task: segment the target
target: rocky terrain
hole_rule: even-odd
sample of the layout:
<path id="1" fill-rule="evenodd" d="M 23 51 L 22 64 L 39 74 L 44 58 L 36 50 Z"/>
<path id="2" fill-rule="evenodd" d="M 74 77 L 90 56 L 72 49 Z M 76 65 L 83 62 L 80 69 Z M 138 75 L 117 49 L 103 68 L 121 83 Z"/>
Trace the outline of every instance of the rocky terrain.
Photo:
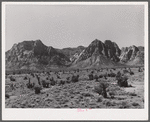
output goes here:
<path id="1" fill-rule="evenodd" d="M 22 69 L 35 70 L 39 70 L 54 69 L 70 67 L 73 68 L 96 68 L 120 66 L 126 65 L 135 66 L 143 66 L 144 64 L 144 47 L 141 46 L 137 47 L 133 45 L 134 46 L 126 47 L 120 49 L 118 45 L 110 40 L 105 40 L 104 43 L 98 39 L 94 39 L 88 47 L 79 46 L 76 48 L 70 48 L 58 49 L 54 48 L 51 46 L 47 46 L 43 44 L 41 40 L 29 41 L 24 41 L 20 43 L 16 44 L 14 44 L 12 48 L 8 51 L 6 53 L 6 70 Z"/>

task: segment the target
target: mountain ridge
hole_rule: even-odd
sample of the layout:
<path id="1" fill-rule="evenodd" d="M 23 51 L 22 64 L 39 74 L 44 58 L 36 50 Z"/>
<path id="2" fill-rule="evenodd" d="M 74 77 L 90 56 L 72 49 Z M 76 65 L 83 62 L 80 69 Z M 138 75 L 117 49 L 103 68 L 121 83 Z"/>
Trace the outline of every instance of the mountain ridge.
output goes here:
<path id="1" fill-rule="evenodd" d="M 96 39 L 90 43 L 88 47 L 80 46 L 72 48 L 70 47 L 65 48 L 61 49 L 58 49 L 51 46 L 46 46 L 40 39 L 33 41 L 34 40 L 28 41 L 24 41 L 17 44 L 14 44 L 10 50 L 6 51 L 6 59 L 5 57 L 6 63 L 6 69 L 30 69 L 32 70 L 52 68 L 69 67 L 77 67 L 81 68 L 94 67 L 105 67 L 109 66 L 130 65 L 143 65 L 144 63 L 144 47 L 140 46 L 136 47 L 137 46 L 123 47 L 121 50 L 119 47 L 116 43 L 111 41 L 112 40 L 106 40 L 103 42 L 97 39 Z"/>

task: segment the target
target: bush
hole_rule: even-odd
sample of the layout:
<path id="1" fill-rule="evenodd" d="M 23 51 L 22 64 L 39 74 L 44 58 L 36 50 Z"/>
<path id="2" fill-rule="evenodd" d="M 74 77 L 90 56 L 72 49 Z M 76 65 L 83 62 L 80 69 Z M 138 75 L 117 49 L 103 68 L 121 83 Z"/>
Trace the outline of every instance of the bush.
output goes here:
<path id="1" fill-rule="evenodd" d="M 70 77 L 67 77 L 66 80 L 67 84 L 68 83 L 72 82 L 70 81 Z"/>
<path id="2" fill-rule="evenodd" d="M 35 94 L 37 94 L 41 93 L 42 88 L 40 86 L 36 86 L 35 88 L 34 86 Z"/>
<path id="3" fill-rule="evenodd" d="M 78 82 L 79 78 L 79 75 L 75 76 L 73 74 L 72 78 L 72 82 Z"/>
<path id="4" fill-rule="evenodd" d="M 35 84 L 33 83 L 28 83 L 26 84 L 27 88 L 31 89 L 30 88 L 32 89 L 33 88 Z"/>
<path id="5" fill-rule="evenodd" d="M 102 102 L 103 101 L 102 97 L 99 97 L 97 100 L 97 102 Z"/>
<path id="6" fill-rule="evenodd" d="M 137 96 L 137 94 L 133 92 L 129 93 L 130 96 Z"/>
<path id="7" fill-rule="evenodd" d="M 29 77 L 29 82 L 26 84 L 27 88 L 33 88 L 35 84 L 36 83 L 32 83 L 31 84 L 30 79 Z"/>
<path id="8" fill-rule="evenodd" d="M 102 78 L 103 76 L 104 75 L 99 75 L 99 78 Z"/>
<path id="9" fill-rule="evenodd" d="M 127 82 L 128 78 L 125 76 L 121 76 L 117 78 L 117 82 L 118 80 L 117 84 L 121 87 L 128 87 L 128 80 Z"/>
<path id="10" fill-rule="evenodd" d="M 108 87 L 108 84 L 103 82 L 102 81 L 99 85 L 94 87 L 94 91 L 100 95 L 102 95 L 105 99 L 107 96 L 106 88 Z"/>
<path id="11" fill-rule="evenodd" d="M 139 103 L 133 102 L 132 105 L 135 106 L 139 106 Z"/>
<path id="12" fill-rule="evenodd" d="M 53 78 L 53 76 L 50 80 L 50 85 L 54 86 L 56 83 L 56 82 Z"/>
<path id="13" fill-rule="evenodd" d="M 45 88 L 49 88 L 49 84 L 50 84 L 48 81 L 42 80 L 42 86 Z"/>
<path id="14" fill-rule="evenodd" d="M 89 80 L 93 80 L 94 79 L 93 74 L 89 74 L 88 77 L 89 75 Z"/>
<path id="15" fill-rule="evenodd" d="M 65 81 L 64 80 L 60 80 L 60 84 L 63 85 L 65 84 Z"/>
<path id="16" fill-rule="evenodd" d="M 94 78 L 97 82 L 99 77 L 97 75 L 96 74 L 94 77 Z"/>
<path id="17" fill-rule="evenodd" d="M 115 77 L 117 75 L 115 73 L 112 73 L 108 74 L 108 77 Z"/>
<path id="18" fill-rule="evenodd" d="M 10 81 L 16 81 L 16 79 L 11 76 L 10 79 Z"/>
<path id="19" fill-rule="evenodd" d="M 10 96 L 7 94 L 5 94 L 5 98 L 8 99 Z"/>
<path id="20" fill-rule="evenodd" d="M 130 75 L 134 75 L 134 71 L 133 73 L 131 70 Z"/>
<path id="21" fill-rule="evenodd" d="M 27 80 L 27 77 L 25 75 L 24 80 Z"/>
<path id="22" fill-rule="evenodd" d="M 115 92 L 113 91 L 109 91 L 109 94 L 112 99 L 114 98 L 115 94 Z"/>

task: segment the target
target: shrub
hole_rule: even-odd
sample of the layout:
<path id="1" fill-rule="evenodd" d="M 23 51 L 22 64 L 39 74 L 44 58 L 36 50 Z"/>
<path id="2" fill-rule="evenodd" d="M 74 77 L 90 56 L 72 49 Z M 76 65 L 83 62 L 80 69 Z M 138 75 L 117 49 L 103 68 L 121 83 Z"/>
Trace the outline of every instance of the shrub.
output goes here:
<path id="1" fill-rule="evenodd" d="M 113 106 L 112 102 L 110 101 L 108 101 L 104 104 L 107 106 Z"/>
<path id="2" fill-rule="evenodd" d="M 114 98 L 115 94 L 115 92 L 113 91 L 109 91 L 109 94 L 112 99 Z"/>
<path id="3" fill-rule="evenodd" d="M 41 92 L 42 88 L 40 86 L 36 86 L 35 88 L 34 86 L 35 94 L 39 94 Z"/>
<path id="4" fill-rule="evenodd" d="M 130 75 L 134 75 L 134 71 L 133 73 L 131 70 Z"/>
<path id="5" fill-rule="evenodd" d="M 25 75 L 24 80 L 27 80 L 27 77 Z"/>
<path id="6" fill-rule="evenodd" d="M 10 96 L 7 94 L 5 94 L 5 98 L 8 99 Z"/>
<path id="7" fill-rule="evenodd" d="M 104 75 L 99 75 L 99 78 L 102 78 L 103 76 Z"/>
<path id="8" fill-rule="evenodd" d="M 129 93 L 130 96 L 137 96 L 137 94 L 133 92 Z"/>
<path id="9" fill-rule="evenodd" d="M 97 82 L 99 77 L 97 75 L 96 74 L 94 77 L 94 78 Z"/>
<path id="10" fill-rule="evenodd" d="M 139 103 L 133 102 L 132 105 L 135 106 L 139 106 Z"/>
<path id="11" fill-rule="evenodd" d="M 65 84 L 65 81 L 64 80 L 60 80 L 60 84 L 63 85 Z"/>
<path id="12" fill-rule="evenodd" d="M 27 88 L 33 88 L 35 84 L 36 83 L 32 83 L 31 84 L 30 79 L 29 77 L 29 82 L 26 84 Z"/>
<path id="13" fill-rule="evenodd" d="M 94 91 L 100 95 L 102 95 L 105 99 L 107 96 L 106 88 L 108 87 L 108 84 L 104 82 L 101 82 L 99 85 L 94 87 Z"/>
<path id="14" fill-rule="evenodd" d="M 33 83 L 27 83 L 26 85 L 28 89 L 29 87 L 29 89 L 34 87 L 35 84 Z"/>
<path id="15" fill-rule="evenodd" d="M 108 77 L 115 77 L 117 75 L 115 73 L 112 73 L 108 74 Z"/>
<path id="16" fill-rule="evenodd" d="M 61 79 L 59 75 L 56 76 L 58 77 L 56 78 Z"/>
<path id="17" fill-rule="evenodd" d="M 93 79 L 93 74 L 89 74 L 88 77 L 89 75 L 89 80 L 93 80 L 94 78 Z"/>
<path id="18" fill-rule="evenodd" d="M 68 83 L 72 82 L 70 81 L 70 77 L 67 77 L 66 80 L 67 84 Z"/>
<path id="19" fill-rule="evenodd" d="M 139 66 L 138 72 L 141 72 L 141 68 Z"/>
<path id="20" fill-rule="evenodd" d="M 127 76 L 121 76 L 119 77 L 120 76 L 116 77 L 117 82 L 118 80 L 117 84 L 121 87 L 128 87 L 128 81 L 126 80 L 128 80 Z"/>
<path id="21" fill-rule="evenodd" d="M 125 69 L 124 71 L 123 69 L 123 72 L 124 74 L 129 72 L 129 71 Z"/>
<path id="22" fill-rule="evenodd" d="M 11 76 L 10 79 L 10 81 L 16 81 L 16 79 Z"/>
<path id="23" fill-rule="evenodd" d="M 99 97 L 97 100 L 97 102 L 102 102 L 102 97 Z"/>
<path id="24" fill-rule="evenodd" d="M 117 69 L 113 68 L 114 71 Z"/>
<path id="25" fill-rule="evenodd" d="M 56 83 L 56 82 L 53 78 L 53 76 L 50 80 L 50 85 L 54 86 Z"/>
<path id="26" fill-rule="evenodd" d="M 48 88 L 50 83 L 48 81 L 42 80 L 42 85 L 44 88 Z"/>
<path id="27" fill-rule="evenodd" d="M 79 75 L 75 76 L 73 74 L 72 78 L 72 82 L 78 82 L 79 78 Z"/>

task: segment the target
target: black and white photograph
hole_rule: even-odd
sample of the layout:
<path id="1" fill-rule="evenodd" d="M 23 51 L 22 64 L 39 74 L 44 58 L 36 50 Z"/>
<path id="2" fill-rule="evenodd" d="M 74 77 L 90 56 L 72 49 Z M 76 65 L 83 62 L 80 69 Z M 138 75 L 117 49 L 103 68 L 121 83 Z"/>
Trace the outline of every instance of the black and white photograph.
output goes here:
<path id="1" fill-rule="evenodd" d="M 148 120 L 148 2 L 2 2 L 2 116 L 3 120 L 91 120 Z"/>

